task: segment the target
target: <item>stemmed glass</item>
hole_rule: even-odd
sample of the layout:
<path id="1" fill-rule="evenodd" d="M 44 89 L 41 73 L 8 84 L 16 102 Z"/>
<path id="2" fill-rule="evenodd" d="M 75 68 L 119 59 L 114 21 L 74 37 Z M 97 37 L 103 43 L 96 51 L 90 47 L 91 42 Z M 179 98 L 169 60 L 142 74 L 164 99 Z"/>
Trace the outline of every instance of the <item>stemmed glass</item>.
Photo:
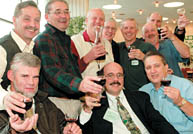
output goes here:
<path id="1" fill-rule="evenodd" d="M 185 9 L 183 8 L 179 8 L 178 10 L 177 8 L 177 13 L 179 16 L 183 16 L 185 13 Z"/>
<path id="2" fill-rule="evenodd" d="M 78 119 L 78 115 L 76 114 L 67 114 L 66 112 L 65 117 L 65 121 L 69 123 L 72 123 L 77 121 Z"/>
<path id="3" fill-rule="evenodd" d="M 162 88 L 164 88 L 166 86 L 170 86 L 171 82 L 171 75 L 168 74 L 167 76 L 162 78 L 161 83 Z M 163 96 L 166 97 L 166 95 Z M 163 92 L 164 92 L 164 91 L 163 90 Z"/>

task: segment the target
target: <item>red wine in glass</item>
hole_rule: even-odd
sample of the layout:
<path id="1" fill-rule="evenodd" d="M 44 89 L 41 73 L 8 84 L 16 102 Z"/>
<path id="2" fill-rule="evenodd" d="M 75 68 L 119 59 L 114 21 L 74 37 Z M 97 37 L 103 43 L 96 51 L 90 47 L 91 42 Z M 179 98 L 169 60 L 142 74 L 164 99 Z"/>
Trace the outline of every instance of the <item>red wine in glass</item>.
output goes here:
<path id="1" fill-rule="evenodd" d="M 24 99 L 25 106 L 26 107 L 22 109 L 25 109 L 27 111 L 32 107 L 33 101 L 25 101 Z M 14 114 L 18 114 L 18 116 L 22 119 L 24 119 L 24 114 L 22 113 L 18 113 L 20 112 L 13 111 Z"/>
<path id="2" fill-rule="evenodd" d="M 103 86 L 105 85 L 106 81 L 106 79 L 102 79 L 99 81 L 94 81 L 95 83 L 100 85 Z"/>
<path id="3" fill-rule="evenodd" d="M 171 80 L 162 80 L 161 83 L 161 85 L 165 86 L 169 86 L 171 82 Z"/>

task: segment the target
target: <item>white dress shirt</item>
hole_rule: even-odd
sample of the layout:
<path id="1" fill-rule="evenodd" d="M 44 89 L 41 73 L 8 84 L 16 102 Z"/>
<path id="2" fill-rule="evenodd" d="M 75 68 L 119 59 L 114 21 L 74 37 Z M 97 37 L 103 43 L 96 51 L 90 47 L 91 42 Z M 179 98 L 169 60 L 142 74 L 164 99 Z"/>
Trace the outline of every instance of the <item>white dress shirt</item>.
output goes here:
<path id="1" fill-rule="evenodd" d="M 111 110 L 115 112 L 114 116 L 118 116 L 114 118 L 116 118 L 116 121 L 111 121 L 113 126 L 113 134 L 130 134 L 130 132 L 123 123 L 118 112 L 117 107 L 117 101 L 115 96 L 113 96 L 106 92 L 108 100 L 109 106 L 109 110 Z M 149 134 L 148 130 L 145 127 L 136 115 L 130 106 L 122 90 L 119 95 L 121 103 L 123 104 L 129 113 L 132 119 L 137 126 L 140 130 L 142 134 Z M 82 110 L 80 116 L 80 122 L 83 126 L 91 117 L 92 113 L 87 113 L 83 111 L 85 110 Z M 104 120 L 104 117 L 103 118 Z"/>
<path id="2" fill-rule="evenodd" d="M 23 52 L 33 53 L 34 41 L 32 40 L 29 45 L 24 42 L 23 39 L 21 39 L 12 29 L 11 34 L 11 36 L 13 39 L 17 44 L 20 50 Z M 0 62 L 1 60 L 0 69 L 0 82 L 2 82 L 2 78 L 6 69 L 7 63 L 7 57 L 6 59 L 7 55 L 6 51 L 1 45 L 0 47 Z M 5 109 L 3 103 L 4 96 L 8 94 L 7 93 L 1 86 L 0 84 L 0 96 L 1 94 L 0 101 L 0 110 L 1 110 Z"/>

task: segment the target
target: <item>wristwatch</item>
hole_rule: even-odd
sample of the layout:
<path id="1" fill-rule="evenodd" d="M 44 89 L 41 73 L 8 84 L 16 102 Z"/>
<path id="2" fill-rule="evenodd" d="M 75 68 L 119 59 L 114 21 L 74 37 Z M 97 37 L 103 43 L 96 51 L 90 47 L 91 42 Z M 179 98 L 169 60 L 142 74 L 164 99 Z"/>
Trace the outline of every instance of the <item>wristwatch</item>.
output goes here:
<path id="1" fill-rule="evenodd" d="M 180 104 L 179 107 L 185 106 L 184 105 L 188 102 L 183 98 L 181 102 L 181 106 Z"/>

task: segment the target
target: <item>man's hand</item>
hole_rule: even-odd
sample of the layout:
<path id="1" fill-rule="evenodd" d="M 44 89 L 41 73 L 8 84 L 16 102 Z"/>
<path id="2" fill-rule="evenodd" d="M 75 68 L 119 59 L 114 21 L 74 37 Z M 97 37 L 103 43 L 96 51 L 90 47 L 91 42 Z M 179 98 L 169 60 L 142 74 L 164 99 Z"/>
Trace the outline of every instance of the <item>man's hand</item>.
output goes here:
<path id="1" fill-rule="evenodd" d="M 84 62 L 88 64 L 90 62 L 96 59 L 101 56 L 103 56 L 107 53 L 105 49 L 105 46 L 102 44 L 100 43 L 96 45 L 83 57 Z"/>
<path id="2" fill-rule="evenodd" d="M 29 118 L 24 119 L 26 120 L 21 120 L 19 116 L 16 114 L 17 115 L 12 115 L 14 116 L 10 117 L 9 122 L 12 129 L 18 132 L 24 132 L 32 130 L 33 126 L 36 126 L 38 118 L 38 114 L 36 114 Z"/>
<path id="3" fill-rule="evenodd" d="M 102 105 L 98 102 L 100 102 L 101 96 L 98 96 L 94 97 L 88 94 L 85 96 L 85 104 L 83 106 L 84 111 L 88 113 L 92 113 L 91 112 L 94 107 L 99 107 Z"/>
<path id="4" fill-rule="evenodd" d="M 94 80 L 98 81 L 102 78 L 99 78 L 95 76 L 86 76 L 81 82 L 79 87 L 79 91 L 86 93 L 88 92 L 93 93 L 101 93 L 103 87 L 102 86 L 97 84 L 93 82 Z"/>
<path id="5" fill-rule="evenodd" d="M 179 105 L 181 103 L 182 99 L 180 92 L 180 90 L 172 87 L 166 87 L 168 86 L 164 87 L 164 94 L 168 96 L 173 102 L 174 104 Z"/>
<path id="6" fill-rule="evenodd" d="M 165 25 L 165 26 L 161 28 L 161 35 L 160 33 L 161 37 L 161 40 L 163 40 L 167 38 L 171 39 L 172 41 L 174 37 L 175 36 L 169 28 L 169 27 Z"/>
<path id="7" fill-rule="evenodd" d="M 63 134 L 82 134 L 82 131 L 79 126 L 75 123 L 69 123 L 64 127 L 63 132 Z"/>
<path id="8" fill-rule="evenodd" d="M 20 113 L 24 113 L 27 112 L 23 109 L 21 109 L 25 107 L 24 99 L 28 99 L 26 97 L 20 94 L 15 92 L 10 92 L 12 93 L 8 93 L 4 98 L 4 101 L 3 101 L 5 109 L 9 115 L 10 117 L 14 115 L 12 112 L 12 110 Z"/>
<path id="9" fill-rule="evenodd" d="M 143 60 L 144 56 L 145 56 L 143 52 L 139 49 L 131 49 L 129 53 L 128 52 L 128 56 L 130 59 L 134 59 L 135 58 L 139 60 Z"/>
<path id="10" fill-rule="evenodd" d="M 185 15 L 181 15 L 183 16 L 179 16 L 178 20 L 177 24 L 178 22 L 178 29 L 181 30 L 185 29 L 185 28 L 190 22 Z"/>

